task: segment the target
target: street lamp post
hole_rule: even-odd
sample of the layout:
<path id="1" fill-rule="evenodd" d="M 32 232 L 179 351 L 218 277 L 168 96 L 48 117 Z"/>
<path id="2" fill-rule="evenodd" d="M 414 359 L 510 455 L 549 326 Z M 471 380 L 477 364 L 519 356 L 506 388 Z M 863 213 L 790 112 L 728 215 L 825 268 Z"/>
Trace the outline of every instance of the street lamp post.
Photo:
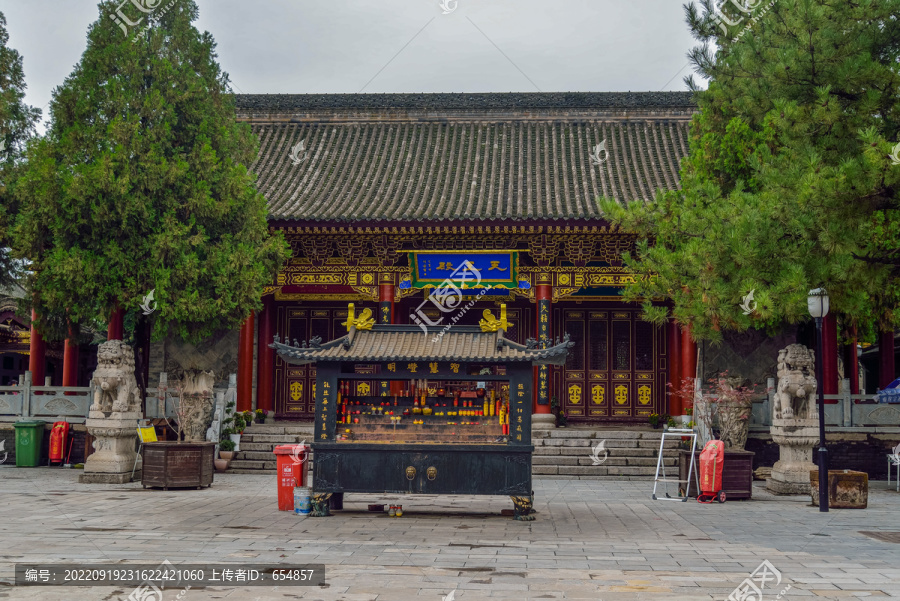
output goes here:
<path id="1" fill-rule="evenodd" d="M 824 288 L 817 288 L 808 293 L 808 309 L 811 316 L 815 319 L 817 334 L 816 372 L 818 399 L 819 437 L 818 461 L 819 473 L 819 504 L 820 512 L 829 512 L 829 504 L 827 482 L 828 472 L 827 451 L 825 445 L 825 411 L 823 385 L 823 346 L 822 323 L 829 310 L 829 298 Z"/>

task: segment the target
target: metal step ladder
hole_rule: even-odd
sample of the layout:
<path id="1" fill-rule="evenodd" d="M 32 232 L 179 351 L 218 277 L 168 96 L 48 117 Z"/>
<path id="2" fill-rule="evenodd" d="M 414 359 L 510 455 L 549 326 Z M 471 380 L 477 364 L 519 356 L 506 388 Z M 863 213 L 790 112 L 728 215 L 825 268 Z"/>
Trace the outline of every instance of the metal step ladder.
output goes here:
<path id="1" fill-rule="evenodd" d="M 698 472 L 694 460 L 697 441 L 697 433 L 691 429 L 670 429 L 662 433 L 652 496 L 652 500 L 668 500 L 686 502 L 690 495 L 690 477 L 693 473 L 696 490 L 698 494 L 700 490 Z M 679 438 L 689 436 L 691 440 L 691 452 L 687 480 L 675 479 L 669 479 L 666 475 L 664 461 L 664 453 L 666 437 Z M 679 484 L 678 495 L 684 490 L 684 496 L 672 497 L 668 491 L 668 482 Z M 657 497 L 657 486 L 660 481 L 664 484 L 665 498 Z M 680 488 L 683 483 L 684 488 Z"/>

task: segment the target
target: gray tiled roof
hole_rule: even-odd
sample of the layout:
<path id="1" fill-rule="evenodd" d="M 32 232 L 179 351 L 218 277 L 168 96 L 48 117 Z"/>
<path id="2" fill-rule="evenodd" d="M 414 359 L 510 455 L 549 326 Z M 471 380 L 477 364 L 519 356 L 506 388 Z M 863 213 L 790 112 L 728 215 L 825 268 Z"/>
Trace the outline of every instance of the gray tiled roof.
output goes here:
<path id="1" fill-rule="evenodd" d="M 277 340 L 271 345 L 287 363 L 296 364 L 335 361 L 359 362 L 422 361 L 490 362 L 499 363 L 526 361 L 541 365 L 564 365 L 568 349 L 573 344 L 567 339 L 547 349 L 531 349 L 504 338 L 502 331 L 483 333 L 478 326 L 454 326 L 438 337 L 443 328 L 430 328 L 427 335 L 416 325 L 376 325 L 370 330 L 352 330 L 347 335 L 324 344 L 303 348 L 282 343 Z"/>
<path id="2" fill-rule="evenodd" d="M 236 109 L 242 112 L 311 110 L 322 109 L 434 109 L 439 110 L 528 109 L 675 108 L 696 107 L 696 102 L 691 92 L 543 92 L 539 93 L 406 93 L 382 94 L 235 94 Z"/>
<path id="3" fill-rule="evenodd" d="M 258 175 L 258 189 L 268 198 L 270 219 L 339 222 L 361 221 L 384 222 L 428 221 L 593 220 L 602 218 L 596 199 L 604 195 L 622 202 L 651 199 L 658 189 L 678 189 L 680 161 L 688 152 L 689 119 L 693 109 L 686 93 L 652 93 L 644 94 L 383 95 L 237 96 L 239 112 L 260 138 L 260 153 L 253 169 Z M 599 166 L 590 159 L 591 151 L 605 139 L 607 152 Z M 291 148 L 303 141 L 306 159 L 296 165 L 291 158 Z M 439 96 L 447 103 L 439 109 L 429 109 Z"/>

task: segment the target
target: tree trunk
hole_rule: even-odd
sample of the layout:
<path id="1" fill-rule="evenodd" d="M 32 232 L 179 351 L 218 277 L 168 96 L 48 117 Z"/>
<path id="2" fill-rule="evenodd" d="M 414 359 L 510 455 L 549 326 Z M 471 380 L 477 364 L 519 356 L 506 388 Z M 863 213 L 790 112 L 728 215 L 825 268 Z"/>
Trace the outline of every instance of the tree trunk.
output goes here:
<path id="1" fill-rule="evenodd" d="M 151 332 L 150 321 L 146 315 L 140 314 L 138 317 L 135 329 L 135 376 L 139 389 L 142 408 L 145 402 L 149 378 L 149 366 L 150 338 Z"/>

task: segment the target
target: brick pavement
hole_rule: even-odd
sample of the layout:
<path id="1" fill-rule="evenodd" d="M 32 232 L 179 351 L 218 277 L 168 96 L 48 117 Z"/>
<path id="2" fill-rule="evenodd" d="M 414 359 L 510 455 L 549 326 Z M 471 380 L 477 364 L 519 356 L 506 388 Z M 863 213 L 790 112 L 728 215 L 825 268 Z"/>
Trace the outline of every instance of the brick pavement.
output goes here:
<path id="1" fill-rule="evenodd" d="M 347 495 L 344 511 L 334 517 L 314 519 L 277 511 L 273 475 L 217 475 L 212 489 L 175 491 L 144 490 L 137 484 L 119 486 L 79 484 L 76 470 L 0 468 L 0 496 L 6 518 L 0 525 L 0 582 L 10 582 L 15 562 L 112 562 L 271 563 L 324 563 L 327 567 L 327 587 L 222 587 L 189 590 L 182 601 L 217 599 L 263 601 L 291 599 L 364 601 L 440 600 L 454 590 L 456 600 L 495 599 L 687 600 L 724 599 L 765 559 L 784 575 L 779 589 L 792 586 L 783 599 L 900 598 L 900 545 L 868 538 L 859 531 L 899 531 L 900 496 L 880 482 L 872 483 L 868 510 L 836 510 L 822 515 L 802 497 L 773 497 L 757 486 L 752 501 L 705 505 L 650 500 L 651 482 L 535 479 L 537 521 L 526 523 L 499 516 L 500 509 L 512 507 L 508 498 Z M 132 590 L 112 588 L 39 588 L 0 586 L 0 598 L 57 601 L 126 599 Z M 406 515 L 398 519 L 365 511 L 368 502 L 402 502 Z M 778 591 L 769 584 L 762 599 L 774 600 Z M 176 591 L 168 591 L 166 601 L 175 599 Z"/>

